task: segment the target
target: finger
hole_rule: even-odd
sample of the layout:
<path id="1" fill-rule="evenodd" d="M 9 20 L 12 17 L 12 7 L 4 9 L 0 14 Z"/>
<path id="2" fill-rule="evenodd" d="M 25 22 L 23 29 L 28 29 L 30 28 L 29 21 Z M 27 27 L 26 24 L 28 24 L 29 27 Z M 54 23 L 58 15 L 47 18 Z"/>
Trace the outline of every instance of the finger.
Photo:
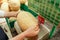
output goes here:
<path id="1" fill-rule="evenodd" d="M 32 26 L 28 28 L 35 29 L 35 26 Z"/>
<path id="2" fill-rule="evenodd" d="M 35 33 L 38 34 L 40 30 L 39 28 Z"/>
<path id="3" fill-rule="evenodd" d="M 38 23 L 35 27 L 39 27 Z"/>
<path id="4" fill-rule="evenodd" d="M 35 31 L 36 30 L 40 29 L 39 28 L 39 25 L 36 25 Z"/>
<path id="5" fill-rule="evenodd" d="M 29 27 L 29 29 L 34 29 L 34 31 L 37 27 L 38 29 L 38 25 L 34 25 L 34 26 Z"/>
<path id="6" fill-rule="evenodd" d="M 35 29 L 36 32 L 39 28 L 38 25 Z"/>

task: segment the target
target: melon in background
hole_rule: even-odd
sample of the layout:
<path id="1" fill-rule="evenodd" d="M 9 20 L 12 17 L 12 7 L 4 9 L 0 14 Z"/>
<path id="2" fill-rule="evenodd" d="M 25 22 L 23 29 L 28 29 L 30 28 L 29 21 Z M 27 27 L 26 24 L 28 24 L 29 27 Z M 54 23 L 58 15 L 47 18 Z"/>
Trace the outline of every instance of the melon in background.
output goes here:
<path id="1" fill-rule="evenodd" d="M 8 2 L 8 0 L 2 0 L 3 4 L 5 2 Z"/>
<path id="2" fill-rule="evenodd" d="M 21 5 L 22 4 L 24 4 L 28 1 L 26 0 L 20 0 Z"/>
<path id="3" fill-rule="evenodd" d="M 8 3 L 9 3 L 9 7 L 11 11 L 18 11 L 20 8 L 20 0 L 9 0 Z"/>
<path id="4" fill-rule="evenodd" d="M 1 10 L 8 11 L 9 11 L 9 6 L 7 2 L 5 2 L 1 4 Z"/>

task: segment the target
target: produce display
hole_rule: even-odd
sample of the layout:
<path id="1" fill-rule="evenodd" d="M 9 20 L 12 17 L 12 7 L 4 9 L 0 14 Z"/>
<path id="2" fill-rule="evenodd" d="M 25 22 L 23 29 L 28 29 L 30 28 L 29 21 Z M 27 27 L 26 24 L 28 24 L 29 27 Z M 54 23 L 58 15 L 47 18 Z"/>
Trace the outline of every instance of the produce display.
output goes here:
<path id="1" fill-rule="evenodd" d="M 28 28 L 32 26 L 35 27 L 37 24 L 38 26 L 38 21 L 37 20 L 31 13 L 23 11 L 20 11 L 20 12 L 17 16 L 17 18 L 13 17 L 10 17 L 9 20 L 16 20 L 16 18 L 19 26 L 22 30 L 23 31 L 27 30 Z M 0 9 L 6 11 L 10 12 L 11 11 L 19 11 L 20 10 L 20 4 L 25 4 L 27 0 L 3 0 L 1 6 L 1 8 Z M 32 39 L 31 38 L 31 40 L 32 40 Z M 35 39 L 34 38 L 34 40 L 35 40 Z"/>
<path id="2" fill-rule="evenodd" d="M 20 8 L 20 0 L 3 0 L 1 1 L 2 5 L 1 3 L 1 9 L 7 11 L 5 10 L 10 11 L 18 11 Z"/>
<path id="3" fill-rule="evenodd" d="M 1 5 L 0 8 L 1 10 L 4 10 L 4 11 L 19 11 L 20 10 L 20 5 L 21 3 L 25 4 L 26 1 L 28 0 L 1 0 L 1 4 L 0 4 Z M 13 19 L 17 19 L 13 17 Z M 11 19 L 12 19 L 10 16 Z M 20 3 L 20 2 L 22 2 Z"/>
<path id="4" fill-rule="evenodd" d="M 1 0 L 0 3 L 2 11 L 3 10 L 5 10 L 9 11 L 7 10 L 12 11 L 18 11 L 20 8 L 20 4 L 24 4 L 28 1 L 26 0 Z M 3 8 L 3 6 L 4 6 L 4 7 Z M 6 10 L 6 8 L 7 8 L 7 9 Z"/>
<path id="5" fill-rule="evenodd" d="M 2 4 L 1 3 L 0 9 L 6 11 L 10 12 L 11 11 L 19 11 L 20 9 L 20 0 L 1 0 Z M 10 17 L 9 19 L 16 20 L 16 18 L 14 17 Z M 11 21 L 12 20 L 10 20 L 10 21 Z"/>

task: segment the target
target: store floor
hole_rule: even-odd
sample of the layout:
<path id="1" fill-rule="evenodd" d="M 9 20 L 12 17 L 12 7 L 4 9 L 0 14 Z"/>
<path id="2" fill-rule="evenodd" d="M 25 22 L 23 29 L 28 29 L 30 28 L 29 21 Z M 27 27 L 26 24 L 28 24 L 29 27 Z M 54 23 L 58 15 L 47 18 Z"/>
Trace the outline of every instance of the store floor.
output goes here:
<path id="1" fill-rule="evenodd" d="M 52 38 L 52 39 L 49 40 L 60 40 L 60 30 L 58 31 L 57 32 Z"/>

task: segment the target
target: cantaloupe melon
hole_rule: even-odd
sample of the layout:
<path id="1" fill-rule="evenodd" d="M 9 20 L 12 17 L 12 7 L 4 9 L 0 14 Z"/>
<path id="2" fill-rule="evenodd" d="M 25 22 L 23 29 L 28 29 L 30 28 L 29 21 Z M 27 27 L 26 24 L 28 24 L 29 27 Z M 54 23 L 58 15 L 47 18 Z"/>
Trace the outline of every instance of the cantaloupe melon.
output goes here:
<path id="1" fill-rule="evenodd" d="M 20 8 L 20 0 L 10 0 L 8 1 L 9 5 L 11 11 L 18 11 Z"/>
<path id="2" fill-rule="evenodd" d="M 22 11 L 18 14 L 17 19 L 18 24 L 22 30 L 23 31 L 24 31 L 30 27 L 33 26 L 33 27 L 37 25 L 38 23 L 37 19 L 30 13 L 28 12 Z"/>
<path id="3" fill-rule="evenodd" d="M 9 1 L 7 0 L 2 0 L 3 3 Z"/>
<path id="4" fill-rule="evenodd" d="M 0 0 L 0 7 L 2 3 L 2 0 Z"/>
<path id="5" fill-rule="evenodd" d="M 9 11 L 9 7 L 7 2 L 3 2 L 5 3 L 2 3 L 1 8 L 1 10 L 8 11 Z"/>
<path id="6" fill-rule="evenodd" d="M 10 17 L 9 20 L 11 21 L 12 20 L 16 20 L 16 17 Z"/>
<path id="7" fill-rule="evenodd" d="M 7 0 L 0 0 L 0 7 L 2 3 L 7 2 Z"/>
<path id="8" fill-rule="evenodd" d="M 27 0 L 20 0 L 21 5 L 22 4 L 25 4 Z"/>

